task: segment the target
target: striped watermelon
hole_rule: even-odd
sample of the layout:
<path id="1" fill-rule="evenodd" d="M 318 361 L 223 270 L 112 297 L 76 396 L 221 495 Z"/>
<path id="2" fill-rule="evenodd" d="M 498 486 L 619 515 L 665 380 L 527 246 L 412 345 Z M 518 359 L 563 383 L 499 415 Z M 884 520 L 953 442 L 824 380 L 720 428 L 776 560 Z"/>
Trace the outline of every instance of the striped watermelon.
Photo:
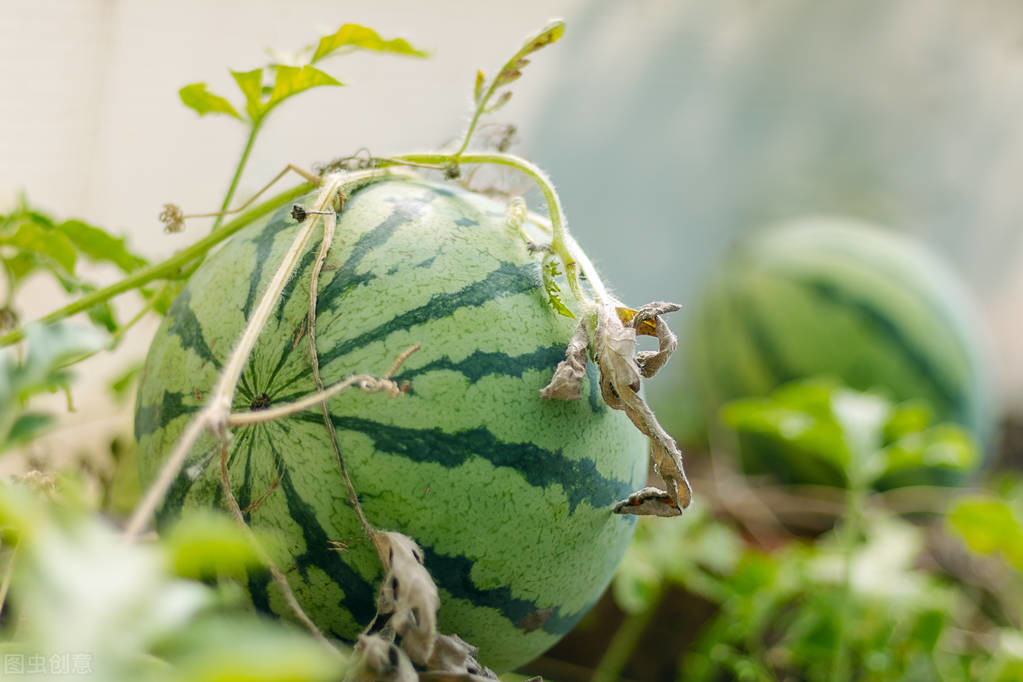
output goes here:
<path id="1" fill-rule="evenodd" d="M 903 237 L 859 222 L 837 218 L 815 218 L 798 221 L 768 232 L 743 245 L 717 271 L 690 312 L 685 339 L 688 391 L 695 399 L 694 419 L 710 424 L 719 406 L 729 399 L 765 395 L 784 382 L 820 375 L 835 377 L 857 390 L 880 389 L 896 400 L 924 399 L 938 418 L 961 424 L 983 443 L 990 443 L 993 425 L 991 383 L 978 325 L 963 286 L 948 268 L 920 246 Z M 924 473 L 906 482 L 943 482 Z M 693 441 L 695 428 L 685 435 Z"/>
<path id="2" fill-rule="evenodd" d="M 591 364 L 582 402 L 541 401 L 538 395 L 564 353 L 575 322 L 552 311 L 542 287 L 538 259 L 507 226 L 501 205 L 461 190 L 411 181 L 386 181 L 354 192 L 338 221 L 336 238 L 320 280 L 317 342 L 323 380 L 327 386 L 355 372 L 384 373 L 399 352 L 416 342 L 422 345 L 394 378 L 411 382 L 410 394 L 396 398 L 350 390 L 330 400 L 330 413 L 362 505 L 375 527 L 407 533 L 424 548 L 426 565 L 441 590 L 440 631 L 458 634 L 480 648 L 480 661 L 497 670 L 513 669 L 550 647 L 578 621 L 606 587 L 632 535 L 633 519 L 611 514 L 611 505 L 642 485 L 646 470 L 646 442 L 624 415 L 603 404 Z M 286 574 L 302 606 L 326 634 L 351 641 L 375 613 L 379 561 L 349 505 L 320 411 L 315 409 L 286 420 L 234 430 L 228 467 L 234 491 L 252 527 L 277 535 L 273 558 Z M 240 232 L 196 272 L 171 308 L 149 352 L 139 390 L 135 425 L 141 481 L 151 483 L 163 459 L 212 386 L 249 313 L 296 233 L 297 225 L 284 208 Z M 291 281 L 252 354 L 234 402 L 238 411 L 290 401 L 315 391 L 303 331 L 315 244 Z M 158 528 L 167 525 L 181 509 L 220 505 L 219 459 L 206 439 L 196 447 L 158 514 Z M 258 609 L 289 617 L 281 593 L 267 574 L 253 574 L 247 586 Z"/>

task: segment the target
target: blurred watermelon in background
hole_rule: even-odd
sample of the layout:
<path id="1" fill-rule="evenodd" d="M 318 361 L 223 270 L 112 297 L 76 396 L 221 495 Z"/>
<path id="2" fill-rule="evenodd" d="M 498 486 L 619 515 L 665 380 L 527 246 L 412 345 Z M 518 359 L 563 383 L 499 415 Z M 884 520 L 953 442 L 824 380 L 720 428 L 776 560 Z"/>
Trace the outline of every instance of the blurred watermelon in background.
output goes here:
<path id="1" fill-rule="evenodd" d="M 662 401 L 662 417 L 684 442 L 701 445 L 707 428 L 714 428 L 719 409 L 727 402 L 749 396 L 764 396 L 786 382 L 825 375 L 859 391 L 875 390 L 897 402 L 914 401 L 930 410 L 932 421 L 959 423 L 982 445 L 991 441 L 994 424 L 992 381 L 977 314 L 959 278 L 921 243 L 861 222 L 833 217 L 816 217 L 771 228 L 738 247 L 718 266 L 689 310 L 683 366 L 687 388 Z M 952 483 L 963 477 L 960 470 L 937 467 L 914 476 L 901 475 L 900 483 Z M 750 452 L 750 441 L 745 439 L 742 455 L 747 469 L 763 473 L 777 457 L 775 452 Z M 835 482 L 824 477 L 797 478 L 791 482 Z"/>
<path id="2" fill-rule="evenodd" d="M 918 398 L 930 403 L 936 418 L 963 424 L 980 440 L 989 457 L 999 440 L 1000 404 L 1023 413 L 1023 357 L 1017 348 L 1023 321 L 1015 303 L 1023 296 L 1023 191 L 1023 138 L 1019 125 L 1023 88 L 1023 6 L 1012 2 L 962 3 L 955 0 L 782 0 L 765 4 L 739 0 L 618 3 L 596 0 L 582 7 L 565 39 L 545 105 L 527 125 L 528 154 L 556 178 L 572 227 L 587 243 L 589 253 L 629 304 L 669 298 L 685 306 L 673 321 L 682 341 L 678 356 L 650 386 L 650 398 L 662 419 L 685 437 L 707 419 L 707 387 L 733 398 L 748 390 L 761 395 L 782 379 L 798 379 L 802 372 L 831 373 L 855 387 L 884 386 L 895 400 Z M 726 284 L 721 268 L 729 252 L 750 252 L 747 242 L 768 229 L 812 215 L 831 215 L 880 226 L 849 254 L 860 266 L 843 266 L 831 255 L 803 274 L 832 281 L 832 302 L 813 301 L 807 284 L 781 282 L 762 272 Z M 781 364 L 752 355 L 759 346 L 741 335 L 740 312 L 708 312 L 701 293 L 734 302 L 746 295 L 758 315 L 778 315 L 759 322 Z M 710 350 L 712 366 L 694 369 L 693 356 Z M 690 397 L 703 407 L 698 411 L 679 407 Z M 741 295 L 734 288 L 757 285 L 765 289 Z M 905 236 L 885 243 L 876 230 Z M 687 326 L 704 324 L 705 338 Z"/>

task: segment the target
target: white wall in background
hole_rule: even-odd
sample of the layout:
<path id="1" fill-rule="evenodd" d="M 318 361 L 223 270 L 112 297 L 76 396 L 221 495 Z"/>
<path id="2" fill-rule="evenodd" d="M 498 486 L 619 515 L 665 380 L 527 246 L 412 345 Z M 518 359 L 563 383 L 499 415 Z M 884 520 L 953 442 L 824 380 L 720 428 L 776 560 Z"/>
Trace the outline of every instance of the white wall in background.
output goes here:
<path id="1" fill-rule="evenodd" d="M 360 53 L 324 61 L 322 67 L 347 85 L 310 92 L 282 105 L 267 121 L 237 195 L 243 198 L 290 162 L 307 167 L 366 146 L 377 154 L 433 148 L 456 135 L 467 120 L 474 75 L 479 67 L 492 74 L 530 34 L 553 17 L 571 15 L 582 0 L 519 0 L 514 3 L 395 0 L 368 2 L 309 0 L 177 0 L 170 2 L 123 0 L 4 0 L 0 5 L 0 213 L 23 191 L 33 203 L 61 218 L 77 217 L 130 237 L 133 246 L 151 259 L 166 257 L 209 229 L 201 220 L 179 235 L 166 235 L 156 218 L 164 202 L 175 202 L 191 213 L 218 209 L 244 141 L 244 127 L 225 117 L 199 117 L 180 103 L 177 89 L 191 82 L 205 81 L 211 90 L 238 101 L 228 69 L 247 70 L 265 64 L 267 47 L 293 51 L 348 22 L 367 24 L 386 37 L 402 36 L 433 54 L 426 60 Z M 41 448 L 69 455 L 105 434 L 128 428 L 129 405 L 116 411 L 106 398 L 105 381 L 114 370 L 142 357 L 154 325 L 134 331 L 123 349 L 85 364 L 77 370 L 87 379 L 74 390 L 77 410 Z M 541 55 L 519 83 L 503 118 L 522 122 L 554 73 L 556 48 Z M 55 307 L 63 300 L 56 288 L 40 283 L 26 289 L 22 304 L 32 318 Z M 54 396 L 54 409 L 63 410 L 63 396 Z M 111 280 L 115 273 L 100 271 L 97 275 Z M 136 303 L 129 299 L 121 306 L 128 311 Z"/>

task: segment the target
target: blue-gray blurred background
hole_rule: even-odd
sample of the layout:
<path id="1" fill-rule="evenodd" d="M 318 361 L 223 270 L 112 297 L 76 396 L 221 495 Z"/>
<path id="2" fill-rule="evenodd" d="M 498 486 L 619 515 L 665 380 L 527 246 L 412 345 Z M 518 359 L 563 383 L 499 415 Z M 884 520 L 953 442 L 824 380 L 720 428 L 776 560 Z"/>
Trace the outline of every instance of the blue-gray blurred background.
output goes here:
<path id="1" fill-rule="evenodd" d="M 754 1 L 744 0 L 623 3 L 595 0 L 580 7 L 560 53 L 557 84 L 542 98 L 536 120 L 524 132 L 528 153 L 555 177 L 573 228 L 625 301 L 638 304 L 663 297 L 690 304 L 725 251 L 765 225 L 810 214 L 839 214 L 873 222 L 923 240 L 963 278 L 978 309 L 980 333 L 989 339 L 999 389 L 1010 406 L 1023 398 L 1023 229 L 1023 5 L 1007 2 L 966 3 L 942 0 Z"/>

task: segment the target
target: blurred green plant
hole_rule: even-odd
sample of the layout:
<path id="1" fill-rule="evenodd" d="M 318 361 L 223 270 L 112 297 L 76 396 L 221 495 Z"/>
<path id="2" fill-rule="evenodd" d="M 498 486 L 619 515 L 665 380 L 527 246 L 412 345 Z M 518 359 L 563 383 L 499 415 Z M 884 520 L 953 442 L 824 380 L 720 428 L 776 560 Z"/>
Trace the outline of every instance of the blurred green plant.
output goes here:
<path id="1" fill-rule="evenodd" d="M 66 389 L 71 377 L 65 366 L 67 362 L 106 347 L 107 341 L 106 335 L 92 328 L 78 327 L 64 322 L 49 326 L 33 324 L 26 328 L 27 343 L 23 357 L 19 358 L 15 348 L 0 349 L 0 452 L 27 442 L 41 435 L 53 422 L 52 415 L 27 409 L 27 400 L 35 394 Z"/>
<path id="2" fill-rule="evenodd" d="M 619 679 L 670 589 L 680 589 L 714 605 L 716 611 L 691 644 L 678 655 L 678 680 L 899 680 L 1020 679 L 1023 672 L 1023 633 L 1018 615 L 1023 605 L 1023 524 L 1014 504 L 1023 500 L 1023 486 L 1011 487 L 1006 499 L 968 497 L 955 502 L 947 517 L 948 535 L 930 517 L 909 522 L 882 506 L 883 495 L 872 492 L 877 482 L 919 466 L 969 467 L 977 451 L 960 428 L 931 424 L 928 412 L 913 403 L 895 405 L 880 396 L 853 391 L 834 383 L 811 381 L 784 386 L 769 398 L 737 401 L 724 408 L 726 424 L 775 442 L 793 457 L 791 465 L 832 472 L 845 486 L 846 508 L 838 526 L 814 539 L 798 538 L 765 549 L 726 519 L 715 519 L 707 507 L 696 507 L 680 520 L 643 519 L 612 587 L 615 600 L 626 616 L 593 677 L 602 682 Z M 956 536 L 977 553 L 998 555 L 1013 568 L 1013 590 L 986 583 L 985 573 L 948 570 L 936 545 L 948 552 Z"/>
<path id="3" fill-rule="evenodd" d="M 16 484 L 0 484 L 0 602 L 4 659 L 24 663 L 34 658 L 55 678 L 61 672 L 54 667 L 60 664 L 109 682 L 239 680 L 261 681 L 302 680 L 340 680 L 348 657 L 290 625 L 256 617 L 231 578 L 249 571 L 263 570 L 249 535 L 225 518 L 203 515 L 183 518 L 165 540 L 133 544 L 124 542 L 115 528 L 100 520 L 76 492 L 73 476 L 55 481 L 36 475 Z M 3 603 L 10 584 L 12 603 Z"/>
<path id="4" fill-rule="evenodd" d="M 962 427 L 949 423 L 932 424 L 932 412 L 925 403 L 912 401 L 895 404 L 881 395 L 854 391 L 833 380 L 812 379 L 783 385 L 768 397 L 744 399 L 729 403 L 721 409 L 721 420 L 738 434 L 740 456 L 746 471 L 752 474 L 768 474 L 788 484 L 811 480 L 842 487 L 871 487 L 883 490 L 908 484 L 921 469 L 959 474 L 975 469 L 980 458 L 976 444 Z"/>
<path id="5" fill-rule="evenodd" d="M 147 265 L 146 260 L 129 249 L 124 239 L 113 236 L 103 229 L 76 219 L 61 221 L 30 205 L 24 196 L 20 196 L 13 211 L 0 215 L 0 262 L 5 283 L 5 294 L 0 310 L 0 331 L 16 327 L 21 316 L 15 307 L 15 297 L 25 282 L 34 275 L 47 275 L 68 294 L 83 295 L 96 291 L 98 286 L 84 277 L 78 267 L 83 260 L 98 264 L 113 266 L 126 276 Z M 109 301 L 101 301 L 85 310 L 94 324 L 108 332 L 115 332 L 119 327 Z"/>

